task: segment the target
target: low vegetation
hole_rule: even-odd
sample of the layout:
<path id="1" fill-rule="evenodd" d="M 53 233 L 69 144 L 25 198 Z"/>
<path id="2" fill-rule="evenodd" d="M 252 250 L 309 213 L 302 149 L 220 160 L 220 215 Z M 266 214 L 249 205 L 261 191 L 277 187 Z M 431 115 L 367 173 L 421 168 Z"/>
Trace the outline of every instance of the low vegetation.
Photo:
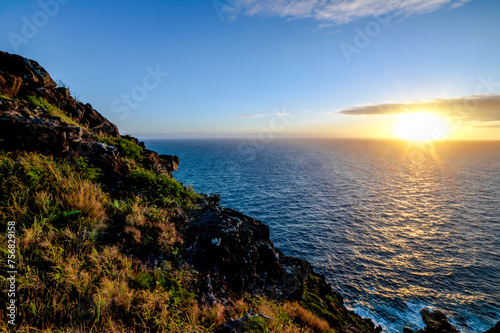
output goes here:
<path id="1" fill-rule="evenodd" d="M 113 146 L 118 149 L 120 155 L 124 158 L 132 160 L 141 165 L 143 159 L 142 156 L 144 152 L 143 148 L 134 142 L 128 136 L 122 137 L 98 136 L 96 136 L 97 141 L 109 145 Z"/>

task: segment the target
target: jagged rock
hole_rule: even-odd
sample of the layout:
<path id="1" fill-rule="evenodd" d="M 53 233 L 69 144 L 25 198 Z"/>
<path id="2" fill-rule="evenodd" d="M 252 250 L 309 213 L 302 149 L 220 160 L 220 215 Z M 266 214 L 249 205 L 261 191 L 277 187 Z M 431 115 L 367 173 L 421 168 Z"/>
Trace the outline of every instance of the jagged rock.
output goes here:
<path id="1" fill-rule="evenodd" d="M 169 172 L 173 171 L 177 171 L 179 166 L 179 159 L 177 156 L 173 155 L 169 155 L 161 154 L 159 157 L 165 169 L 166 168 Z"/>
<path id="2" fill-rule="evenodd" d="M 178 170 L 179 160 L 177 156 L 165 155 L 160 155 L 156 152 L 144 148 L 143 160 L 142 162 L 145 168 L 152 171 L 156 173 L 165 174 L 171 176 L 173 171 Z"/>
<path id="3" fill-rule="evenodd" d="M 234 295 L 240 295 L 245 292 L 255 292 L 259 290 L 263 291 L 266 287 L 274 286 L 280 280 L 283 270 L 279 262 L 279 256 L 269 239 L 269 228 L 261 222 L 248 217 L 238 212 L 218 206 L 217 208 L 207 207 L 193 219 L 192 223 L 188 226 L 185 232 L 186 236 L 185 243 L 188 260 L 209 278 L 202 279 L 206 282 L 204 286 L 206 290 L 214 290 L 217 298 L 229 298 Z"/>
<path id="4" fill-rule="evenodd" d="M 120 157 L 115 147 L 98 142 L 87 140 L 78 143 L 76 149 L 72 151 L 78 156 L 83 156 L 89 159 L 90 162 L 94 165 L 101 168 L 107 175 L 112 177 L 123 176 L 128 173 L 129 169 Z"/>
<path id="5" fill-rule="evenodd" d="M 9 98 L 13 98 L 13 97 L 17 96 L 23 82 L 22 78 L 10 74 L 5 72 L 0 72 L 0 95 L 3 95 Z"/>
<path id="6" fill-rule="evenodd" d="M 192 217 L 185 230 L 185 244 L 188 261 L 196 267 L 202 275 L 200 286 L 204 295 L 203 302 L 211 304 L 216 300 L 223 301 L 227 299 L 240 296 L 244 293 L 255 295 L 265 295 L 275 298 L 299 299 L 302 294 L 303 283 L 312 269 L 307 261 L 285 256 L 275 248 L 269 237 L 269 227 L 261 222 L 234 210 L 219 206 L 216 198 L 207 200 L 207 205 L 202 211 Z"/>
<path id="7" fill-rule="evenodd" d="M 36 89 L 41 87 L 46 88 L 55 88 L 56 84 L 45 69 L 40 66 L 37 62 L 20 56 L 0 51 L 0 72 L 4 72 L 16 77 L 21 78 L 22 83 L 17 91 L 14 89 L 11 91 L 16 93 L 6 97 L 15 97 L 18 93 L 23 94 L 34 93 Z M 16 85 L 11 85 L 9 86 L 13 87 Z"/>
<path id="8" fill-rule="evenodd" d="M 33 95 L 44 99 L 54 106 L 65 112 L 78 123 L 87 128 L 93 133 L 101 135 L 119 136 L 118 128 L 88 104 L 84 104 L 75 100 L 71 95 L 68 89 L 64 88 L 56 88 L 56 84 L 52 79 L 46 70 L 35 61 L 19 56 L 0 51 L 0 93 L 6 97 L 11 98 L 18 98 L 22 99 L 29 95 Z"/>
<path id="9" fill-rule="evenodd" d="M 423 309 L 419 312 L 422 316 L 423 321 L 426 325 L 426 327 L 416 332 L 413 331 L 408 328 L 404 328 L 403 333 L 460 333 L 454 326 L 449 323 L 447 318 L 445 314 L 438 310 L 433 311 L 428 309 Z"/>
<path id="10" fill-rule="evenodd" d="M 67 113 L 70 117 L 83 126 L 87 127 L 92 133 L 100 135 L 108 135 L 114 137 L 119 136 L 119 132 L 116 126 L 104 117 L 89 104 L 85 104 L 75 101 L 67 88 L 59 87 L 61 88 L 49 89 L 40 88 L 37 95 L 43 98 L 51 104 Z"/>

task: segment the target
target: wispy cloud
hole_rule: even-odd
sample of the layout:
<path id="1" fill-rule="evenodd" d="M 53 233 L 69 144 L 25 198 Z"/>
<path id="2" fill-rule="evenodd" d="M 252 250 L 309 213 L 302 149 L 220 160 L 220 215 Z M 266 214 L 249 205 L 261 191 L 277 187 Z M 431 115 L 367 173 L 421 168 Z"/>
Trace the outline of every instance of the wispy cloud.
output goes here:
<path id="1" fill-rule="evenodd" d="M 455 121 L 468 121 L 487 122 L 500 121 L 500 94 L 491 94 L 489 95 L 475 95 L 462 97 L 451 99 L 437 99 L 407 103 L 393 103 L 366 105 L 353 107 L 331 112 L 329 113 L 349 115 L 363 115 L 367 116 L 372 115 L 385 115 L 398 114 L 410 112 L 420 112 L 424 111 L 434 113 L 442 117 Z"/>
<path id="2" fill-rule="evenodd" d="M 455 8 L 460 6 L 471 0 L 233 0 L 221 9 L 230 17 L 235 18 L 239 15 L 255 16 L 254 15 L 283 17 L 290 18 L 310 18 L 322 21 L 334 22 L 336 24 L 342 24 L 366 17 L 389 14 L 393 16 L 399 16 L 403 17 L 412 15 L 432 12 L 442 8 Z"/>
<path id="3" fill-rule="evenodd" d="M 282 113 L 264 114 L 241 114 L 240 116 L 244 118 L 258 118 L 265 117 L 286 116 L 291 114 L 286 112 L 280 112 Z"/>

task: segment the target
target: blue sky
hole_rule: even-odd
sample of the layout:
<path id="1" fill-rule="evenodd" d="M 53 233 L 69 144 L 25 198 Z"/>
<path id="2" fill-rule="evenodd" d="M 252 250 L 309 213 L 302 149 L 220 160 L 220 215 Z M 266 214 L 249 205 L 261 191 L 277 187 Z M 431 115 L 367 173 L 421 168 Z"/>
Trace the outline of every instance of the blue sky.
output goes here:
<path id="1" fill-rule="evenodd" d="M 390 137 L 395 115 L 377 111 L 388 105 L 404 105 L 424 100 L 446 100 L 448 105 L 456 98 L 478 95 L 478 105 L 482 108 L 484 99 L 500 93 L 500 2 L 492 0 L 410 0 L 292 1 L 232 0 L 210 1 L 193 0 L 163 1 L 4 0 L 0 12 L 0 49 L 36 60 L 56 79 L 66 82 L 82 101 L 90 103 L 119 127 L 122 133 L 138 134 L 142 137 L 157 135 L 167 137 L 244 136 L 259 133 L 290 136 L 367 137 Z M 499 117 L 462 119 L 455 136 L 480 139 L 499 138 Z M 496 114 L 499 104 L 487 100 L 492 112 Z M 476 115 L 488 113 L 490 109 L 482 109 Z M 362 106 L 366 112 L 351 112 Z"/>

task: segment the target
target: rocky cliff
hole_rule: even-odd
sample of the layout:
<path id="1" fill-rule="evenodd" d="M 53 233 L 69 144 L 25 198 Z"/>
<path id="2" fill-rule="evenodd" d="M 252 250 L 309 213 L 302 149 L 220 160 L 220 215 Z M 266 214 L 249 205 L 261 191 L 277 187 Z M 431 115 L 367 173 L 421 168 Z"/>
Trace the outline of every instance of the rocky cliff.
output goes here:
<path id="1" fill-rule="evenodd" d="M 275 332 L 379 332 L 380 328 L 344 307 L 342 298 L 307 261 L 286 256 L 275 248 L 269 237 L 269 228 L 260 221 L 219 205 L 220 196 L 201 196 L 177 183 L 171 176 L 179 164 L 179 158 L 147 150 L 144 144 L 129 136 L 121 136 L 117 128 L 90 105 L 75 101 L 67 88 L 57 86 L 50 76 L 37 62 L 0 51 L 0 137 L 2 182 L 1 209 L 2 219 L 16 221 L 20 226 L 19 270 L 27 279 L 18 286 L 20 297 L 18 307 L 25 313 L 20 322 L 23 328 L 115 331 L 120 330 L 183 332 L 189 331 L 224 332 L 270 331 Z M 453 327 L 440 324 L 439 329 L 430 328 L 424 332 L 455 332 Z M 59 310 L 58 303 L 67 304 Z M 260 313 L 252 315 L 257 307 Z"/>

